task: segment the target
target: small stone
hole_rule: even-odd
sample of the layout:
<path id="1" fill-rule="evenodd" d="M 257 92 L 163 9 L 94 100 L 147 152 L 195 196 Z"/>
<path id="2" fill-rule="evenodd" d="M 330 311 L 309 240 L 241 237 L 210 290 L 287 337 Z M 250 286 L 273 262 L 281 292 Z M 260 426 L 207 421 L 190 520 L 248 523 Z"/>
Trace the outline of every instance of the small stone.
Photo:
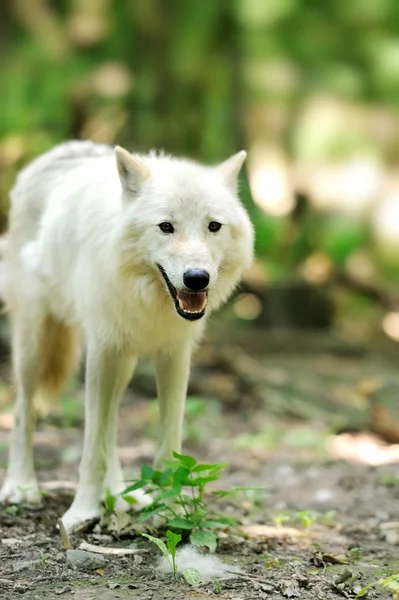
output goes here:
<path id="1" fill-rule="evenodd" d="M 120 588 L 120 584 L 115 582 L 108 582 L 107 585 L 109 589 L 113 590 L 119 588 Z"/>
<path id="2" fill-rule="evenodd" d="M 69 585 L 63 587 L 55 590 L 55 594 L 60 595 L 67 593 L 72 591 L 72 590 L 71 586 L 67 586 Z"/>
<path id="3" fill-rule="evenodd" d="M 75 550 L 68 550 L 66 553 L 66 563 L 75 568 L 86 570 L 95 570 L 104 567 L 108 561 L 101 555 L 77 549 Z"/>
<path id="4" fill-rule="evenodd" d="M 275 588 L 271 585 L 265 584 L 261 584 L 261 589 L 267 594 L 273 593 L 275 590 Z"/>
<path id="5" fill-rule="evenodd" d="M 138 564 L 136 565 L 142 564 L 143 560 L 143 557 L 139 555 L 135 554 L 133 559 L 135 564 Z"/>

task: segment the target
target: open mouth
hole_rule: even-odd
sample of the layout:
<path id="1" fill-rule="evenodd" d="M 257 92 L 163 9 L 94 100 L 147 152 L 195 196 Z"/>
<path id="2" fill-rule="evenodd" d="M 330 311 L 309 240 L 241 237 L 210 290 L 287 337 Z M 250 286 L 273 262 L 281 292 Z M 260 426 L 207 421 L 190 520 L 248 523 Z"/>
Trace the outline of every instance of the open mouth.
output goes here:
<path id="1" fill-rule="evenodd" d="M 187 320 L 193 321 L 201 318 L 204 316 L 208 298 L 208 292 L 191 292 L 187 290 L 177 290 L 173 285 L 161 265 L 157 264 L 174 302 L 177 313 L 182 317 Z"/>

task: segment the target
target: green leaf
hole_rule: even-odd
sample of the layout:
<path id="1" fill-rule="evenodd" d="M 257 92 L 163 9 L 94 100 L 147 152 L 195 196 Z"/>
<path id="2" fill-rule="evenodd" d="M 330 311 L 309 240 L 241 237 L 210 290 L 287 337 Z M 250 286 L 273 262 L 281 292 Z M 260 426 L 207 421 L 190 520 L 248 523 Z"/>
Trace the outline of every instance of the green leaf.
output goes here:
<path id="1" fill-rule="evenodd" d="M 106 490 L 105 502 L 105 509 L 107 513 L 112 513 L 114 510 L 116 502 L 116 497 L 111 491 L 108 487 Z"/>
<path id="2" fill-rule="evenodd" d="M 387 578 L 380 580 L 380 582 L 383 586 L 388 588 L 388 590 L 394 594 L 397 594 L 399 591 L 399 573 L 395 573 L 397 574 L 392 575 Z"/>
<path id="3" fill-rule="evenodd" d="M 122 493 L 122 495 L 124 495 L 128 494 L 128 493 L 144 487 L 146 486 L 147 482 L 143 480 L 138 480 L 133 484 L 126 488 Z"/>
<path id="4" fill-rule="evenodd" d="M 182 570 L 182 574 L 187 583 L 192 586 L 196 586 L 200 584 L 201 582 L 201 578 L 200 574 L 198 570 L 194 568 L 186 568 Z"/>
<path id="5" fill-rule="evenodd" d="M 223 464 L 219 464 L 215 463 L 217 464 L 198 464 L 191 470 L 194 472 L 201 472 L 216 469 L 220 471 L 227 465 Z"/>
<path id="6" fill-rule="evenodd" d="M 241 487 L 238 487 L 228 491 L 226 490 L 216 490 L 212 492 L 212 494 L 220 498 L 224 498 L 230 495 L 236 494 L 236 493 L 244 491 L 265 491 L 266 488 L 263 486 L 245 486 Z"/>
<path id="7" fill-rule="evenodd" d="M 210 520 L 205 520 L 201 521 L 201 527 L 213 529 L 219 529 L 224 528 L 226 527 L 226 523 L 221 522 L 223 521 Z"/>
<path id="8" fill-rule="evenodd" d="M 207 510 L 200 507 L 198 507 L 194 512 L 190 514 L 190 519 L 198 521 L 198 520 L 202 520 L 208 513 L 208 511 Z"/>
<path id="9" fill-rule="evenodd" d="M 185 466 L 189 469 L 191 470 L 197 463 L 197 461 L 192 457 L 188 455 L 182 455 L 175 452 L 174 451 L 173 456 L 176 458 Z"/>
<path id="10" fill-rule="evenodd" d="M 377 582 L 373 582 L 375 583 L 372 583 L 363 588 L 356 594 L 355 599 L 360 598 L 366 595 L 367 595 L 368 591 L 370 588 L 375 586 Z"/>
<path id="11" fill-rule="evenodd" d="M 171 489 L 164 492 L 158 496 L 157 500 L 171 498 L 175 498 L 181 494 L 182 489 L 182 485 L 180 484 L 175 484 Z"/>
<path id="12" fill-rule="evenodd" d="M 121 494 L 122 497 L 124 501 L 132 506 L 138 504 L 138 500 L 132 496 L 130 495 L 125 495 Z"/>
<path id="13" fill-rule="evenodd" d="M 168 469 L 164 471 L 154 471 L 151 480 L 153 484 L 159 487 L 162 487 L 168 484 L 171 478 L 172 472 L 170 469 Z"/>
<path id="14" fill-rule="evenodd" d="M 160 539 L 150 535 L 149 534 L 141 533 L 142 536 L 147 538 L 155 544 L 156 544 L 166 558 L 168 558 L 168 549 L 164 542 Z"/>
<path id="15" fill-rule="evenodd" d="M 187 519 L 185 519 L 181 517 L 177 517 L 167 521 L 167 525 L 174 528 L 181 529 L 185 529 L 189 530 L 193 529 L 194 525 L 192 522 Z"/>
<path id="16" fill-rule="evenodd" d="M 153 476 L 155 472 L 153 468 L 149 465 L 144 464 L 144 465 L 141 466 L 141 479 L 144 480 L 151 481 Z"/>
<path id="17" fill-rule="evenodd" d="M 198 486 L 203 485 L 210 482 L 219 480 L 220 476 L 220 474 L 216 473 L 218 474 L 212 474 L 205 476 L 200 476 L 193 478 L 188 478 L 187 481 L 186 485 L 196 485 Z"/>
<path id="18" fill-rule="evenodd" d="M 214 533 L 200 530 L 190 533 L 190 541 L 193 545 L 201 547 L 204 546 L 209 548 L 210 552 L 214 552 L 216 548 L 217 542 L 217 538 Z"/>
<path id="19" fill-rule="evenodd" d="M 167 547 L 173 559 L 175 557 L 176 553 L 176 547 L 181 540 L 181 536 L 180 534 L 176 534 L 169 530 L 167 530 L 166 535 L 168 539 L 167 543 Z"/>
<path id="20" fill-rule="evenodd" d="M 164 516 L 160 513 L 166 508 L 166 504 L 159 504 L 154 507 L 151 505 L 145 509 L 142 510 L 138 516 L 137 519 L 138 522 L 143 522 L 155 515 Z"/>
<path id="21" fill-rule="evenodd" d="M 181 463 L 177 460 L 166 460 L 162 462 L 171 472 L 175 472 L 178 467 L 179 467 Z"/>
<path id="22" fill-rule="evenodd" d="M 193 499 L 192 496 L 185 494 L 181 494 L 181 499 L 185 502 L 190 504 L 193 503 Z"/>
<path id="23" fill-rule="evenodd" d="M 185 466 L 181 465 L 176 471 L 173 476 L 174 482 L 175 484 L 179 483 L 183 485 L 191 485 L 191 483 L 189 479 L 190 470 Z"/>
<path id="24" fill-rule="evenodd" d="M 159 479 L 159 482 L 161 486 L 164 486 L 170 484 L 172 481 L 174 471 L 172 469 L 168 468 L 163 472 L 162 473 Z"/>

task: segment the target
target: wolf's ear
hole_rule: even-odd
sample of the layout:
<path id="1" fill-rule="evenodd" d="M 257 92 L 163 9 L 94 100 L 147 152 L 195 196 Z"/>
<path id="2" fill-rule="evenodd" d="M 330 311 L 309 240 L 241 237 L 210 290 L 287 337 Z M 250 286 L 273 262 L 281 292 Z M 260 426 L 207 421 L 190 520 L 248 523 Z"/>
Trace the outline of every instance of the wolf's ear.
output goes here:
<path id="1" fill-rule="evenodd" d="M 115 150 L 118 171 L 121 183 L 124 190 L 134 194 L 138 192 L 142 184 L 146 180 L 151 179 L 152 175 L 149 169 L 142 160 L 135 155 L 131 155 L 128 151 L 116 145 Z"/>
<path id="2" fill-rule="evenodd" d="M 237 180 L 238 174 L 245 160 L 247 155 L 246 151 L 243 150 L 232 156 L 224 162 L 219 165 L 217 169 L 221 174 L 227 186 L 236 191 L 237 187 Z"/>

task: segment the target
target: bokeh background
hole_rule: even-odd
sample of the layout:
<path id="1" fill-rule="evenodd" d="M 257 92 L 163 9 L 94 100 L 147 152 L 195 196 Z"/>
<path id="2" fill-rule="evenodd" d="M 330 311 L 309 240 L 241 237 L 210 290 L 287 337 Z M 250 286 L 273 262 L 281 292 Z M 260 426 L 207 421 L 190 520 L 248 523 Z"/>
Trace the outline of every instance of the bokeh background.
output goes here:
<path id="1" fill-rule="evenodd" d="M 249 155 L 241 183 L 241 196 L 256 227 L 256 261 L 233 300 L 213 323 L 210 332 L 228 348 L 231 339 L 246 356 L 209 355 L 201 362 L 208 377 L 194 375 L 194 394 L 215 396 L 235 406 L 260 406 L 314 420 L 317 406 L 330 406 L 328 414 L 340 414 L 352 407 L 346 423 L 366 422 L 371 397 L 396 398 L 399 382 L 395 379 L 399 330 L 399 110 L 399 4 L 394 0 L 144 0 L 11 0 L 0 3 L 0 200 L 2 228 L 6 227 L 9 189 L 19 168 L 32 158 L 67 138 L 88 138 L 145 152 L 154 147 L 216 164 L 244 147 Z M 144 370 L 136 381 L 151 395 L 154 391 Z M 261 368 L 245 359 L 269 353 Z M 297 360 L 272 367 L 277 355 Z M 392 362 L 381 367 L 381 356 Z M 323 378 L 315 381 L 315 372 L 324 373 Z M 193 415 L 202 410 L 194 402 Z M 371 353 L 371 363 L 360 361 Z M 323 365 L 315 360 L 323 354 Z M 333 364 L 331 355 L 341 359 Z"/>
<path id="2" fill-rule="evenodd" d="M 145 0 L 16 0 L 0 3 L 0 104 L 1 221 L 5 227 L 9 189 L 19 168 L 36 155 L 67 138 L 90 138 L 97 141 L 124 144 L 131 150 L 145 151 L 153 147 L 210 162 L 217 162 L 244 147 L 250 152 L 241 195 L 256 225 L 258 260 L 234 309 L 237 317 L 276 326 L 345 327 L 357 337 L 381 333 L 399 339 L 399 316 L 396 312 L 395 288 L 398 282 L 399 228 L 399 179 L 397 168 L 399 153 L 399 7 L 394 0 L 328 0 L 324 2 L 292 0 Z M 266 293 L 264 286 L 280 288 L 266 303 L 258 298 Z"/>
<path id="3" fill-rule="evenodd" d="M 230 302 L 210 319 L 205 340 L 194 358 L 184 425 L 184 452 L 208 463 L 227 463 L 220 485 L 225 489 L 252 487 L 221 500 L 222 515 L 235 515 L 249 539 L 226 533 L 218 541 L 218 551 L 227 552 L 248 574 L 238 592 L 242 598 L 301 594 L 301 598 L 356 596 L 360 588 L 390 574 L 398 577 L 399 413 L 399 0 L 0 0 L 0 234 L 7 226 L 8 192 L 19 169 L 34 157 L 68 138 L 88 138 L 145 152 L 154 147 L 214 164 L 244 148 L 249 154 L 241 179 L 241 195 L 256 228 L 256 261 Z M 40 406 L 34 439 L 37 473 L 44 496 L 44 509 L 28 512 L 15 506 L 0 508 L 0 579 L 12 598 L 31 589 L 50 599 L 53 580 L 57 596 L 71 589 L 65 576 L 55 522 L 72 501 L 82 450 L 84 390 L 81 373 L 55 404 Z M 142 463 L 151 463 L 156 452 L 159 420 L 152 364 L 141 361 L 121 406 L 118 445 L 126 480 L 138 479 Z M 90 579 L 69 582 L 80 586 L 80 593 L 103 598 L 101 587 L 114 585 L 125 598 L 127 577 L 145 588 L 145 598 L 167 591 L 166 578 L 158 586 L 149 553 L 141 563 L 110 561 Z M 8 442 L 13 421 L 13 399 L 7 320 L 0 305 L 0 483 L 5 475 Z M 135 540 L 136 518 L 120 513 L 108 516 L 101 529 L 112 535 L 87 537 L 97 545 Z M 238 597 L 227 584 L 222 597 Z M 371 592 L 382 598 L 392 595 L 377 588 Z M 179 597 L 175 580 L 168 598 Z"/>

